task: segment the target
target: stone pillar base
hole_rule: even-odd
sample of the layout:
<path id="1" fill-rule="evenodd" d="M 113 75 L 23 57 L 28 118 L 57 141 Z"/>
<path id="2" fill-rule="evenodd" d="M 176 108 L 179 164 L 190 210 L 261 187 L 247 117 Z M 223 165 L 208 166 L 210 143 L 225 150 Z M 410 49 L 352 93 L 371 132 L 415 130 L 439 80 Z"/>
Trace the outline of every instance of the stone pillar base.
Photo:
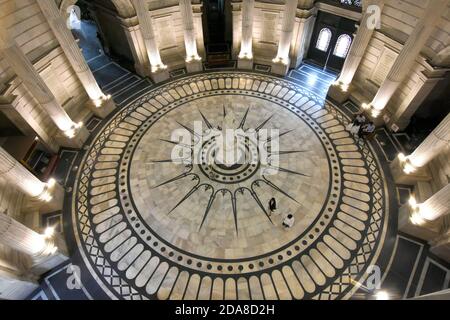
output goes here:
<path id="1" fill-rule="evenodd" d="M 414 185 L 418 181 L 431 181 L 431 176 L 426 167 L 421 168 L 412 173 L 407 174 L 403 171 L 403 167 L 399 158 L 397 157 L 391 162 L 390 166 L 392 175 L 395 182 L 397 184 Z"/>
<path id="2" fill-rule="evenodd" d="M 91 102 L 88 103 L 89 108 L 91 109 L 95 116 L 96 116 L 102 119 L 106 118 L 106 117 L 116 109 L 116 105 L 112 98 L 107 100 L 99 107 L 96 106 Z"/>
<path id="3" fill-rule="evenodd" d="M 68 257 L 62 254 L 57 254 L 50 256 L 49 257 L 44 259 L 38 263 L 32 266 L 31 271 L 33 273 L 37 275 L 41 275 L 55 269 L 55 268 L 68 260 Z"/>
<path id="4" fill-rule="evenodd" d="M 188 73 L 201 72 L 203 69 L 203 65 L 201 60 L 190 60 L 192 61 L 187 62 L 189 61 L 184 62 L 186 63 L 186 68 Z"/>
<path id="5" fill-rule="evenodd" d="M 242 69 L 251 70 L 253 69 L 253 59 L 243 58 L 238 58 L 238 69 Z"/>
<path id="6" fill-rule="evenodd" d="M 405 204 L 399 209 L 398 224 L 398 230 L 405 233 L 410 235 L 421 239 L 427 241 L 434 239 L 438 234 L 438 232 L 431 229 L 427 222 L 423 225 L 415 225 L 410 221 L 410 217 L 412 213 L 412 210 L 409 204 Z"/>
<path id="7" fill-rule="evenodd" d="M 169 73 L 167 69 L 161 69 L 157 71 L 151 73 L 151 79 L 156 83 L 158 83 L 166 80 L 169 79 Z"/>
<path id="8" fill-rule="evenodd" d="M 142 64 L 136 63 L 134 66 L 136 73 L 140 76 L 144 78 L 147 77 L 151 76 L 150 70 L 150 66 L 143 66 Z"/>
<path id="9" fill-rule="evenodd" d="M 348 90 L 345 92 L 341 89 L 339 85 L 331 85 L 327 94 L 327 97 L 329 97 L 334 101 L 340 104 L 344 103 L 345 102 L 349 99 L 350 93 Z"/>
<path id="10" fill-rule="evenodd" d="M 271 72 L 278 75 L 285 76 L 286 76 L 289 70 L 290 61 L 286 61 L 286 64 L 285 64 L 281 62 L 272 62 L 272 68 Z"/>
<path id="11" fill-rule="evenodd" d="M 67 137 L 64 133 L 60 132 L 56 135 L 56 140 L 60 146 L 62 146 L 75 149 L 81 149 L 84 144 L 88 138 L 90 134 L 88 130 L 87 130 L 85 126 L 81 126 L 83 127 L 79 128 L 75 136 L 72 138 Z"/>
<path id="12" fill-rule="evenodd" d="M 54 245 L 57 249 L 55 254 L 44 257 L 40 257 L 36 259 L 30 271 L 37 275 L 41 275 L 55 268 L 68 260 L 68 252 L 66 243 L 63 237 L 59 234 L 55 234 L 52 240 Z"/>
<path id="13" fill-rule="evenodd" d="M 31 198 L 27 197 L 22 207 L 22 213 L 27 214 L 34 214 L 37 212 L 40 214 L 50 213 L 62 210 L 64 201 L 65 194 L 65 190 L 59 183 L 55 183 L 55 184 L 51 190 L 51 194 L 52 198 L 49 202 L 45 202 L 41 200 L 35 198 Z M 38 226 L 39 224 L 35 225 Z"/>

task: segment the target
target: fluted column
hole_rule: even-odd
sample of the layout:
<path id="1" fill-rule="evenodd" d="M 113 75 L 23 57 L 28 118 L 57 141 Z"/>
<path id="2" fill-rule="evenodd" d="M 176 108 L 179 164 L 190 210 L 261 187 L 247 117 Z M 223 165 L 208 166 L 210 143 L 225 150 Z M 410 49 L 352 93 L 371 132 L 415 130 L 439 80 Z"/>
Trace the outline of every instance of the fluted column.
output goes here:
<path id="1" fill-rule="evenodd" d="M 6 151 L 0 147 L 0 176 L 6 180 L 8 184 L 16 186 L 24 193 L 34 198 L 38 198 L 45 201 L 51 200 L 50 190 L 53 184 L 53 180 L 48 184 L 41 181 L 37 178 L 15 159 Z"/>
<path id="2" fill-rule="evenodd" d="M 372 19 L 373 12 L 366 10 L 371 5 L 377 5 L 381 12 L 384 6 L 384 0 L 363 0 L 363 16 L 355 37 L 354 38 L 350 49 L 337 82 L 340 84 L 342 89 L 346 91 L 351 83 L 360 63 L 374 32 L 375 28 L 369 25 L 370 19 Z"/>
<path id="3" fill-rule="evenodd" d="M 385 107 L 409 71 L 420 52 L 431 34 L 443 11 L 448 4 L 448 0 L 431 0 L 424 11 L 423 16 L 417 23 L 414 29 L 404 45 L 388 74 L 370 105 L 373 109 L 371 114 L 375 117 L 377 117 Z"/>
<path id="4" fill-rule="evenodd" d="M 437 192 L 429 198 L 424 202 L 419 204 L 411 203 L 412 208 L 413 212 L 411 216 L 411 222 L 419 225 L 425 222 L 435 221 L 437 219 L 449 213 L 450 213 L 450 184 L 447 184 L 446 186 Z"/>
<path id="5" fill-rule="evenodd" d="M 196 38 L 193 13 L 191 2 L 191 0 L 180 0 L 179 4 L 183 23 L 184 36 L 184 40 L 186 53 L 186 66 L 188 72 L 202 71 L 201 58 L 198 54 Z"/>
<path id="6" fill-rule="evenodd" d="M 152 23 L 152 19 L 148 8 L 148 4 L 146 0 L 131 0 L 134 6 L 137 14 L 141 30 L 142 35 L 144 39 L 145 44 L 151 67 L 152 77 L 156 82 L 162 81 L 168 78 L 167 67 L 168 66 L 164 65 L 161 59 L 159 50 Z M 167 30 L 167 32 L 172 32 L 171 30 Z"/>
<path id="7" fill-rule="evenodd" d="M 447 185 L 421 204 L 418 205 L 417 210 L 417 215 L 422 219 L 429 221 L 433 221 L 446 214 L 450 213 L 450 184 Z"/>
<path id="8" fill-rule="evenodd" d="M 23 253 L 30 255 L 31 257 L 38 258 L 55 253 L 56 249 L 53 245 L 47 242 L 44 236 L 39 234 L 20 223 L 4 213 L 0 213 L 0 242 Z"/>
<path id="9" fill-rule="evenodd" d="M 242 36 L 241 43 L 240 56 L 246 56 L 251 57 L 252 55 L 253 23 L 254 9 L 254 0 L 243 0 L 242 13 Z"/>
<path id="10" fill-rule="evenodd" d="M 240 3 L 233 1 L 231 1 L 232 19 L 232 33 L 233 31 L 232 40 L 232 58 L 234 59 L 238 59 L 238 56 L 240 51 L 240 47 L 242 36 L 242 30 L 241 26 L 242 12 L 241 8 Z"/>
<path id="11" fill-rule="evenodd" d="M 83 56 L 81 51 L 72 34 L 68 28 L 54 0 L 36 0 L 42 11 L 66 56 L 91 100 L 98 109 L 103 106 L 110 98 L 103 93 Z"/>
<path id="12" fill-rule="evenodd" d="M 55 1 L 51 0 L 36 0 L 39 6 L 63 50 L 71 65 L 75 71 L 82 84 L 92 101 L 98 101 L 99 104 L 105 96 L 99 86 L 88 66 L 73 36 L 67 27 L 59 11 Z"/>
<path id="13" fill-rule="evenodd" d="M 403 170 L 406 174 L 411 173 L 424 166 L 428 163 L 442 151 L 445 147 L 449 145 L 450 141 L 450 113 L 444 119 L 427 137 L 415 150 L 412 154 L 406 157 L 400 153 L 399 158 L 402 165 Z"/>
<path id="14" fill-rule="evenodd" d="M 73 137 L 75 135 L 78 125 L 73 122 L 64 109 L 57 101 L 53 94 L 29 60 L 19 47 L 14 39 L 13 39 L 7 34 L 7 30 L 3 29 L 0 32 L 0 49 L 6 61 L 23 82 L 25 86 L 44 109 L 59 129 L 69 137 Z"/>
<path id="15" fill-rule="evenodd" d="M 286 0 L 286 2 L 283 15 L 281 32 L 278 47 L 277 56 L 273 60 L 272 71 L 277 74 L 286 75 L 289 68 L 290 60 L 289 56 L 292 39 L 296 13 L 297 9 L 298 0 Z"/>
<path id="16" fill-rule="evenodd" d="M 180 8 L 183 24 L 184 34 L 184 38 L 186 53 L 186 59 L 200 59 L 197 50 L 196 38 L 191 0 L 180 0 Z"/>
<path id="17" fill-rule="evenodd" d="M 26 254 L 31 257 L 33 263 L 32 268 L 32 272 L 36 274 L 42 274 L 51 270 L 68 259 L 67 254 L 66 245 L 62 239 L 53 234 L 41 235 L 3 213 L 0 213 L 0 243 L 21 252 Z"/>

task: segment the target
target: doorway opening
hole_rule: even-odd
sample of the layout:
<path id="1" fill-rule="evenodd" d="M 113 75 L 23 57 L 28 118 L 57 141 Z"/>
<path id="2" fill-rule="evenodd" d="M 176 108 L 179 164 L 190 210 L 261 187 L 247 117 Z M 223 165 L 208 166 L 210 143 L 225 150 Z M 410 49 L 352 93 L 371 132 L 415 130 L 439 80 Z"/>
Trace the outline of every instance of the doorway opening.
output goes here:
<path id="1" fill-rule="evenodd" d="M 0 112 L 0 146 L 8 152 L 13 157 L 20 162 L 31 172 L 42 181 L 48 181 L 53 172 L 58 159 L 57 155 L 53 153 L 43 144 L 39 140 L 35 135 L 26 134 L 21 130 L 2 112 Z"/>
<path id="2" fill-rule="evenodd" d="M 203 26 L 206 51 L 207 55 L 207 67 L 218 68 L 228 67 L 231 59 L 231 51 L 230 47 L 232 39 L 231 3 L 229 0 L 205 0 L 204 3 Z"/>
<path id="3" fill-rule="evenodd" d="M 319 12 L 313 32 L 307 58 L 309 62 L 314 64 L 326 71 L 332 71 L 336 73 L 340 72 L 343 66 L 353 40 L 353 35 L 356 30 L 355 22 L 349 19 L 323 12 Z"/>
<path id="4" fill-rule="evenodd" d="M 102 56 L 111 60 L 119 64 L 123 67 L 134 72 L 133 56 L 124 30 L 118 19 L 119 14 L 114 4 L 109 0 L 101 1 L 101 5 L 91 1 L 79 0 L 76 4 L 70 8 L 69 17 L 69 21 L 72 32 L 79 41 L 79 45 L 83 52 L 85 59 L 89 62 Z M 100 59 L 101 62 L 105 62 L 105 59 Z"/>

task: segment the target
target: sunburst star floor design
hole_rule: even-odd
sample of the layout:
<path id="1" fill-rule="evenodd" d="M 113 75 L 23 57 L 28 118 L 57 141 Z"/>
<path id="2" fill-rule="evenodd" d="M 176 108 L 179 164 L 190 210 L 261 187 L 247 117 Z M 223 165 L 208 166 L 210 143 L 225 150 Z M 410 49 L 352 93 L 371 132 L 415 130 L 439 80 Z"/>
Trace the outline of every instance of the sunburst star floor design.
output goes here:
<path id="1" fill-rule="evenodd" d="M 291 82 L 261 74 L 234 72 L 215 72 L 186 77 L 167 83 L 147 93 L 117 113 L 103 128 L 94 139 L 81 162 L 74 186 L 71 211 L 75 238 L 85 264 L 104 291 L 112 298 L 136 299 L 349 299 L 356 289 L 354 285 L 364 280 L 367 268 L 377 263 L 385 239 L 389 214 L 386 178 L 372 146 L 362 140 L 356 140 L 344 129 L 350 119 L 337 108 Z M 280 139 L 278 173 L 268 176 L 263 174 L 262 166 L 258 161 L 230 167 L 169 162 L 175 142 L 171 134 L 180 127 L 192 132 L 195 121 L 201 121 L 205 129 L 219 128 L 224 118 L 224 104 L 233 110 L 242 129 L 279 129 Z M 286 213 L 294 214 L 296 221 L 294 227 L 285 231 L 281 224 Z M 272 196 L 278 200 L 278 214 L 268 215 L 268 201 Z M 200 158 L 210 156 L 207 139 L 200 149 Z M 259 159 L 259 148 L 249 146 L 247 152 Z"/>

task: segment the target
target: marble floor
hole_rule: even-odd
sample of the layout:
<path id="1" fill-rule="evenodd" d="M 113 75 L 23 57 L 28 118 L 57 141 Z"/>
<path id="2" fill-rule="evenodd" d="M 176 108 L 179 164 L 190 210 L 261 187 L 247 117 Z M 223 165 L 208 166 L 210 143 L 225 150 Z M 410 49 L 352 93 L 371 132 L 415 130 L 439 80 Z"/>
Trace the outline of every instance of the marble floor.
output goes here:
<path id="1" fill-rule="evenodd" d="M 397 270 L 397 248 L 407 245 L 403 237 L 398 239 L 395 224 L 399 199 L 388 170 L 390 139 L 381 130 L 371 142 L 353 137 L 345 129 L 355 111 L 351 105 L 336 106 L 297 81 L 251 72 L 219 71 L 181 77 L 143 91 L 127 103 L 111 118 L 97 127 L 89 142 L 73 161 L 66 185 L 70 187 L 66 197 L 64 216 L 65 235 L 72 254 L 70 263 L 46 277 L 42 287 L 31 299 L 126 299 L 130 300 L 161 299 L 324 299 L 370 299 L 374 292 L 366 287 L 367 271 L 378 266 L 387 285 L 397 285 L 408 292 L 421 290 L 414 281 L 400 281 L 389 270 Z M 231 117 L 232 126 L 244 132 L 279 132 L 279 147 L 275 147 L 271 137 L 263 136 L 256 144 L 246 143 L 242 145 L 243 162 L 227 166 L 216 161 L 215 138 L 210 133 L 223 128 Z M 422 250 L 410 258 L 414 271 L 425 262 L 430 269 L 434 265 L 423 257 Z M 294 227 L 284 229 L 281 222 L 288 213 L 295 217 Z M 76 273 L 82 285 L 75 290 L 61 285 L 74 279 Z M 269 214 L 268 201 L 273 197 L 278 201 L 277 213 Z M 188 135 L 188 141 L 178 140 L 181 132 Z"/>

